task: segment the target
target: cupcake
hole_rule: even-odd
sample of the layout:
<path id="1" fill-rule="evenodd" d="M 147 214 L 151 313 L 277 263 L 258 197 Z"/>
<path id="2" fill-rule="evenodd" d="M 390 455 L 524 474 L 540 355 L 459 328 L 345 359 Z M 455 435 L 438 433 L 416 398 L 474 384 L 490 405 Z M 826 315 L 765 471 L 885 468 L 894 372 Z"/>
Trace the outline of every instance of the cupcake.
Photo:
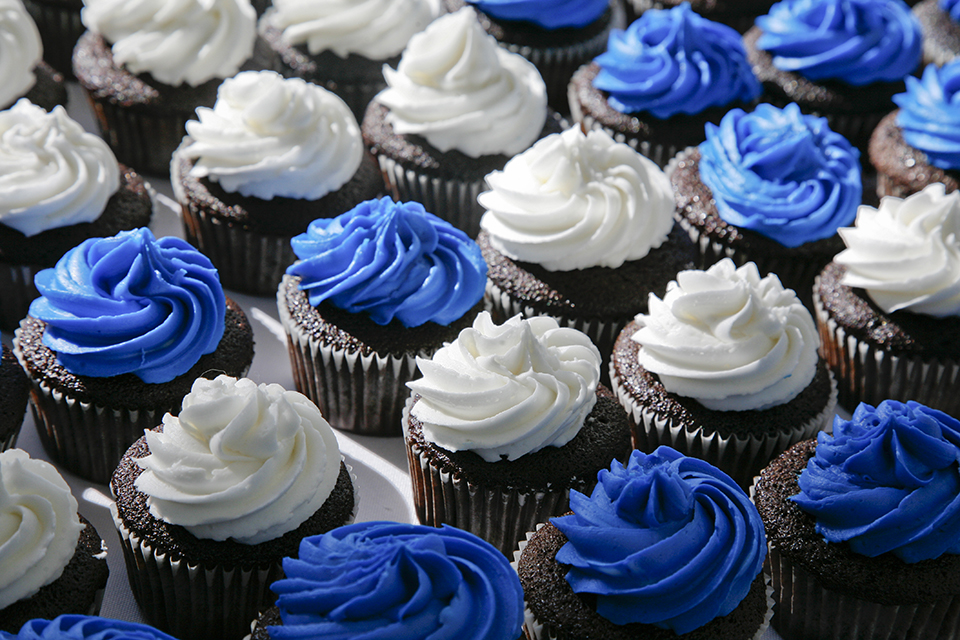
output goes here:
<path id="1" fill-rule="evenodd" d="M 167 634 L 144 624 L 85 615 L 65 614 L 56 617 L 51 620 L 39 618 L 30 620 L 16 633 L 0 632 L 0 640 L 96 640 L 107 638 L 114 640 L 177 640 Z"/>
<path id="2" fill-rule="evenodd" d="M 584 333 L 561 326 L 547 315 L 522 320 L 518 315 L 497 326 L 484 311 L 469 328 L 429 358 L 416 359 L 422 377 L 407 384 L 413 392 L 405 408 L 403 424 L 417 518 L 426 525 L 450 524 L 480 536 L 508 555 L 525 532 L 552 516 L 566 512 L 569 489 L 590 490 L 600 470 L 608 467 L 612 459 L 624 457 L 630 450 L 630 429 L 625 415 L 608 389 L 599 385 L 600 354 Z"/>
<path id="3" fill-rule="evenodd" d="M 20 0 L 1 0 L 0 5 L 0 57 L 4 62 L 0 72 L 0 108 L 6 109 L 23 96 L 49 112 L 59 105 L 66 105 L 67 93 L 63 76 L 43 60 L 43 45 L 36 25 Z"/>
<path id="4" fill-rule="evenodd" d="M 795 445 L 767 467 L 756 483 L 754 499 L 766 529 L 777 611 L 773 624 L 785 637 L 801 639 L 874 640 L 914 639 L 929 640 L 956 637 L 956 606 L 960 596 L 960 511 L 958 506 L 960 491 L 960 421 L 917 403 L 885 400 L 876 407 L 861 403 L 848 421 L 836 418 L 832 432 Z"/>
<path id="5" fill-rule="evenodd" d="M 560 134 L 552 134 L 509 161 L 504 168 L 485 177 L 489 189 L 478 196 L 485 211 L 478 240 L 488 264 L 487 294 L 495 318 L 501 322 L 515 315 L 550 315 L 588 335 L 608 364 L 614 341 L 624 325 L 646 309 L 648 293 L 662 295 L 678 271 L 694 267 L 698 252 L 683 230 L 673 222 L 674 202 L 669 179 L 653 162 L 601 131 L 583 132 L 576 126 Z"/>
<path id="6" fill-rule="evenodd" d="M 834 412 L 836 400 L 835 385 L 823 359 L 818 356 L 819 339 L 813 319 L 792 290 L 785 289 L 774 274 L 761 278 L 752 262 L 738 268 L 727 258 L 703 271 L 681 271 L 662 299 L 651 295 L 648 314 L 641 314 L 619 334 L 611 361 L 611 385 L 632 421 L 635 448 L 648 453 L 663 444 L 689 455 L 706 459 L 746 487 L 762 467 L 791 444 L 810 437 L 825 425 Z"/>
<path id="7" fill-rule="evenodd" d="M 336 428 L 366 435 L 400 436 L 402 408 L 408 394 L 404 384 L 416 376 L 416 356 L 429 356 L 471 323 L 482 306 L 486 267 L 478 246 L 462 232 L 424 210 L 419 203 L 397 203 L 387 198 L 365 202 L 335 218 L 313 220 L 305 233 L 293 238 L 292 247 L 299 260 L 288 268 L 277 294 L 280 321 L 286 333 L 296 388 L 316 402 L 327 419 Z"/>
<path id="8" fill-rule="evenodd" d="M 15 447 L 23 421 L 29 395 L 29 385 L 26 377 L 18 361 L 7 345 L 2 344 L 2 359 L 0 359 L 0 451 Z"/>
<path id="9" fill-rule="evenodd" d="M 182 399 L 197 377 L 220 374 L 243 375 L 253 359 L 253 332 L 238 304 L 225 299 L 215 270 L 207 258 L 179 238 L 167 237 L 156 240 L 148 229 L 142 228 L 108 237 L 89 239 L 66 253 L 54 268 L 41 271 L 35 279 L 40 294 L 14 336 L 14 351 L 30 380 L 35 421 L 43 447 L 59 465 L 88 480 L 106 484 L 125 450 L 147 430 L 156 426 L 165 412 L 178 413 Z"/>
<path id="10" fill-rule="evenodd" d="M 524 630 L 530 640 L 560 640 L 662 638 L 746 640 L 762 637 L 772 612 L 762 567 L 767 548 L 761 519 L 745 493 L 727 475 L 701 460 L 685 457 L 668 447 L 661 447 L 649 455 L 634 450 L 624 465 L 616 461 L 603 471 L 591 496 L 571 491 L 571 514 L 552 519 L 521 543 L 516 565 L 526 602 Z"/>
<path id="11" fill-rule="evenodd" d="M 605 52 L 574 74 L 569 89 L 571 115 L 586 129 L 604 129 L 618 141 L 627 143 L 662 167 L 680 150 L 703 141 L 704 123 L 717 122 L 730 108 L 754 103 L 762 90 L 750 67 L 738 33 L 729 27 L 706 19 L 693 12 L 686 2 L 673 9 L 647 11 L 624 31 L 616 30 L 611 34 Z"/>
<path id="12" fill-rule="evenodd" d="M 146 620 L 182 640 L 217 638 L 225 640 L 243 638 L 257 613 L 274 600 L 267 587 L 282 576 L 281 559 L 295 555 L 301 540 L 352 522 L 356 507 L 355 491 L 348 469 L 342 461 L 335 435 L 315 405 L 303 395 L 274 384 L 262 384 L 222 375 L 212 380 L 199 377 L 183 400 L 180 416 L 164 415 L 161 428 L 146 432 L 124 455 L 110 483 L 116 501 L 113 516 L 119 533 L 131 588 Z"/>
<path id="13" fill-rule="evenodd" d="M 850 411 L 863 401 L 875 405 L 886 399 L 913 400 L 954 415 L 960 415 L 960 399 L 955 389 L 960 366 L 960 277 L 957 266 L 960 254 L 960 192 L 945 193 L 944 185 L 936 183 L 905 199 L 891 197 L 883 198 L 878 209 L 861 207 L 854 227 L 839 230 L 847 246 L 821 273 L 813 296 L 824 356 L 838 382 L 840 404 Z"/>
<path id="14" fill-rule="evenodd" d="M 362 137 L 378 161 L 395 199 L 415 201 L 475 237 L 482 211 L 476 199 L 483 186 L 483 178 L 492 171 L 501 169 L 511 157 L 529 148 L 539 137 L 560 130 L 556 119 L 548 118 L 546 88 L 535 66 L 526 59 L 498 46 L 495 39 L 484 32 L 471 9 L 467 8 L 443 16 L 411 38 L 396 69 L 385 66 L 383 72 L 387 86 L 369 106 L 361 124 Z"/>
<path id="15" fill-rule="evenodd" d="M 769 10 L 775 0 L 625 0 L 628 21 L 632 22 L 649 9 L 669 9 L 680 5 L 684 2 L 689 2 L 693 11 L 707 19 L 730 26 L 740 33 L 744 33 L 752 27 L 756 18 Z"/>
<path id="16" fill-rule="evenodd" d="M 26 315 L 31 301 L 39 295 L 34 285 L 34 277 L 40 270 L 54 266 L 64 253 L 84 240 L 149 225 L 153 207 L 148 187 L 138 174 L 119 164 L 107 145 L 97 136 L 88 133 L 60 107 L 48 113 L 23 98 L 11 108 L 0 113 L 0 166 L 5 167 L 0 178 L 0 328 L 12 332 Z"/>
<path id="17" fill-rule="evenodd" d="M 93 525 L 77 513 L 78 504 L 66 482 L 51 463 L 30 458 L 26 451 L 10 449 L 0 453 L 0 500 L 4 504 L 0 516 L 0 560 L 4 569 L 0 578 L 0 631 L 15 632 L 31 618 L 51 617 L 64 613 L 98 613 L 109 573 L 106 560 L 106 548 Z"/>
<path id="18" fill-rule="evenodd" d="M 357 122 L 343 101 L 325 89 L 296 78 L 286 80 L 273 71 L 246 71 L 222 82 L 214 108 L 198 107 L 197 118 L 186 123 L 187 135 L 174 155 L 170 170 L 175 197 L 182 207 L 185 238 L 205 253 L 219 270 L 222 284 L 227 288 L 259 295 L 274 295 L 286 268 L 295 261 L 289 239 L 304 232 L 312 219 L 339 215 L 361 202 L 382 195 L 383 182 L 375 162 L 365 153 Z"/>
<path id="19" fill-rule="evenodd" d="M 960 3 L 956 0 L 923 0 L 914 7 L 913 12 L 920 24 L 923 38 L 923 59 L 925 63 L 941 66 L 946 64 L 960 54 Z"/>

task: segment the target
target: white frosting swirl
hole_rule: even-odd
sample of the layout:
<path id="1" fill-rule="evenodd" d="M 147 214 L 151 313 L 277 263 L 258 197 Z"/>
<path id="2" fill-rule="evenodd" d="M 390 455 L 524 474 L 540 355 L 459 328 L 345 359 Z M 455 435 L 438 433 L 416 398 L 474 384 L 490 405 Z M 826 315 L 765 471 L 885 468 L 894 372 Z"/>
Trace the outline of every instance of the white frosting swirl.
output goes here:
<path id="1" fill-rule="evenodd" d="M 343 58 L 355 54 L 374 60 L 384 60 L 400 54 L 414 34 L 421 31 L 442 13 L 439 0 L 274 0 L 272 9 L 261 19 L 267 24 L 282 31 L 284 40 L 293 45 L 306 45 L 309 54 L 316 55 L 328 49 Z"/>
<path id="2" fill-rule="evenodd" d="M 256 34 L 256 13 L 249 0 L 85 0 L 80 19 L 88 29 L 103 36 L 112 46 L 114 62 L 135 74 L 149 73 L 160 82 L 175 86 L 185 83 L 196 86 L 215 78 L 225 78 L 236 75 L 242 63 L 252 56 Z"/>
<path id="3" fill-rule="evenodd" d="M 340 455 L 335 435 L 315 404 L 298 392 L 284 390 L 279 384 L 257 384 L 251 380 L 222 375 L 213 380 L 198 378 L 183 401 L 180 416 L 164 415 L 162 433 L 147 431 L 146 436 L 151 453 L 137 462 L 144 470 L 134 485 L 148 496 L 147 503 L 153 516 L 170 523 L 181 525 L 198 538 L 221 540 L 229 538 L 248 545 L 274 539 L 296 528 L 320 508 L 332 491 L 340 471 Z"/>
<path id="4" fill-rule="evenodd" d="M 704 271 L 695 270 L 683 271 L 669 284 L 663 300 L 650 294 L 647 315 L 641 314 L 635 318 L 642 327 L 631 337 L 642 346 L 638 353 L 639 364 L 657 375 L 667 391 L 695 399 L 710 409 L 728 411 L 763 409 L 789 402 L 808 386 L 817 371 L 819 338 L 812 316 L 790 289 L 785 289 L 773 273 L 761 279 L 755 265 L 750 262 L 738 269 L 728 257 Z"/>
<path id="5" fill-rule="evenodd" d="M 49 113 L 22 98 L 11 109 L 0 112 L 0 222 L 30 237 L 48 229 L 94 221 L 101 215 L 109 199 L 119 188 L 119 166 L 113 153 L 101 138 L 87 132 L 59 106 Z"/>
<path id="6" fill-rule="evenodd" d="M 490 235 L 491 246 L 510 258 L 538 264 L 551 271 L 565 271 L 599 266 L 615 268 L 627 261 L 640 259 L 664 242 L 673 226 L 674 198 L 670 181 L 658 166 L 624 143 L 617 143 L 604 131 L 590 131 L 587 135 L 576 125 L 566 131 L 546 137 L 510 160 L 502 170 L 485 176 L 489 191 L 481 193 L 478 200 L 486 210 L 480 224 Z"/>
<path id="7" fill-rule="evenodd" d="M 42 587 L 58 579 L 73 556 L 83 527 L 77 514 L 78 505 L 69 488 L 54 466 L 45 461 L 31 459 L 24 450 L 12 449 L 0 453 L 0 609 L 33 595 Z"/>
<path id="8" fill-rule="evenodd" d="M 446 344 L 430 359 L 416 358 L 423 377 L 406 385 L 422 397 L 413 407 L 412 413 L 421 423 L 425 438 L 450 451 L 472 450 L 488 462 L 496 462 L 503 457 L 513 460 L 548 446 L 562 446 L 575 437 L 595 403 L 601 360 L 599 352 L 586 335 L 574 329 L 560 327 L 555 319 L 545 316 L 526 319 L 516 316 L 501 325 L 494 324 L 488 312 L 480 312 L 471 328 L 464 329 L 453 343 Z"/>
<path id="9" fill-rule="evenodd" d="M 36 80 L 33 70 L 42 59 L 42 46 L 38 29 L 32 18 L 27 12 L 21 0 L 0 0 L 0 108 L 6 108 L 32 88 Z"/>
<path id="10" fill-rule="evenodd" d="M 329 91 L 298 78 L 285 79 L 273 71 L 248 71 L 226 80 L 219 88 L 217 101 L 212 109 L 203 107 L 197 109 L 198 121 L 188 121 L 186 127 L 189 137 L 177 153 L 197 160 L 190 174 L 218 182 L 226 191 L 268 200 L 276 196 L 314 200 L 338 189 L 354 175 L 362 162 L 363 144 L 358 125 L 352 113 L 343 100 Z"/>
<path id="11" fill-rule="evenodd" d="M 471 157 L 500 154 L 512 156 L 528 148 L 539 136 L 547 117 L 547 102 L 545 85 L 535 66 L 524 58 L 498 46 L 494 38 L 483 31 L 472 9 L 464 8 L 456 12 L 442 16 L 411 38 L 396 71 L 385 64 L 383 72 L 388 87 L 375 98 L 389 109 L 388 120 L 397 134 L 418 134 L 443 153 L 454 148 Z"/>
<path id="12" fill-rule="evenodd" d="M 833 259 L 847 268 L 842 283 L 851 287 L 865 289 L 872 300 L 887 313 L 903 310 L 939 317 L 960 315 L 960 192 L 946 193 L 943 183 L 935 183 L 906 198 L 883 197 L 878 208 L 860 206 L 854 227 L 838 229 L 847 247 Z"/>

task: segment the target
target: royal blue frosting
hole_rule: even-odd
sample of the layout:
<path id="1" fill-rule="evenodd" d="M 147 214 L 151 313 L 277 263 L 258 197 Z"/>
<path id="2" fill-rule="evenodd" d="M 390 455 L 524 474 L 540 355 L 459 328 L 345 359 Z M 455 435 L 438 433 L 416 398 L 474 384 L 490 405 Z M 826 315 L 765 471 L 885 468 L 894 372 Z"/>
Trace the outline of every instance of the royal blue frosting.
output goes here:
<path id="1" fill-rule="evenodd" d="M 148 228 L 120 232 L 114 237 L 89 239 L 67 252 L 53 268 L 40 271 L 34 279 L 41 296 L 30 305 L 28 314 L 47 323 L 42 343 L 57 353 L 58 361 L 69 371 L 78 375 L 104 377 L 133 373 L 147 383 L 167 382 L 189 370 L 203 355 L 216 349 L 224 333 L 225 300 L 218 274 L 209 259 L 182 239 L 174 237 L 155 238 Z"/>
<path id="2" fill-rule="evenodd" d="M 52 620 L 36 619 L 27 621 L 17 634 L 0 632 L 0 639 L 5 640 L 177 640 L 171 636 L 148 625 L 85 615 L 70 614 L 58 616 Z"/>
<path id="3" fill-rule="evenodd" d="M 608 94 L 608 103 L 622 113 L 648 112 L 661 120 L 680 114 L 697 114 L 710 107 L 752 102 L 761 94 L 761 87 L 748 62 L 740 35 L 730 27 L 702 18 L 685 3 L 668 10 L 647 10 L 625 30 L 615 30 L 609 35 L 607 51 L 594 59 L 601 69 L 594 80 L 594 87 Z"/>
<path id="4" fill-rule="evenodd" d="M 948 13 L 953 21 L 960 22 L 960 0 L 939 0 L 939 6 L 944 12 Z"/>
<path id="5" fill-rule="evenodd" d="M 596 612 L 616 624 L 646 623 L 684 634 L 734 610 L 744 598 L 761 569 L 766 552 L 765 534 L 758 512 L 742 489 L 726 474 L 702 460 L 687 457 L 663 445 L 650 455 L 634 450 L 624 466 L 615 460 L 609 471 L 600 471 L 599 481 L 590 497 L 571 490 L 570 505 L 574 514 L 552 519 L 552 523 L 569 539 L 555 556 L 559 563 L 571 565 L 566 577 L 575 592 L 596 594 Z"/>
<path id="6" fill-rule="evenodd" d="M 411 640 L 446 638 L 461 640 L 515 640 L 520 636 L 523 617 L 523 594 L 517 575 L 500 551 L 473 534 L 448 526 L 440 528 L 390 522 L 363 522 L 336 529 L 328 533 L 306 538 L 301 542 L 298 559 L 286 558 L 282 561 L 286 577 L 270 586 L 279 596 L 277 601 L 283 625 L 267 627 L 271 637 L 277 640 L 297 639 L 358 640 L 372 639 Z"/>
<path id="7" fill-rule="evenodd" d="M 712 191 L 720 217 L 729 224 L 744 229 L 750 229 L 789 247 L 833 236 L 839 227 L 852 225 L 862 198 L 862 182 L 858 151 L 842 136 L 829 128 L 826 119 L 802 114 L 795 103 L 782 109 L 762 103 L 750 114 L 736 108 L 727 113 L 718 125 L 707 124 L 705 141 L 699 147 L 701 158 L 699 167 L 701 179 Z"/>
<path id="8" fill-rule="evenodd" d="M 922 37 L 919 23 L 903 0 L 784 0 L 773 5 L 767 15 L 758 17 L 756 23 L 763 32 L 755 46 L 772 54 L 774 66 L 784 71 L 795 72 L 811 80 L 839 80 L 851 85 L 860 86 L 877 82 L 902 80 L 920 65 Z"/>
<path id="9" fill-rule="evenodd" d="M 587 26 L 600 18 L 609 6 L 609 0 L 467 0 L 480 11 L 499 20 L 531 22 L 547 30 L 563 28 L 581 28 Z"/>
<path id="10" fill-rule="evenodd" d="M 421 204 L 414 202 L 396 203 L 386 197 L 364 202 L 336 218 L 313 220 L 305 233 L 293 238 L 291 244 L 299 261 L 287 269 L 287 273 L 301 277 L 300 288 L 307 292 L 311 304 L 315 306 L 326 300 L 347 311 L 368 314 L 375 323 L 385 325 L 395 318 L 407 327 L 418 326 L 430 321 L 444 326 L 460 318 L 483 298 L 487 267 L 478 245 L 463 232 L 425 210 Z"/>
<path id="11" fill-rule="evenodd" d="M 927 65 L 920 80 L 910 76 L 906 80 L 907 92 L 894 96 L 893 100 L 901 108 L 896 118 L 897 125 L 901 128 L 904 139 L 910 146 L 923 152 L 931 165 L 944 169 L 960 169 L 960 59 L 955 59 L 942 67 Z"/>
<path id="12" fill-rule="evenodd" d="M 803 509 L 815 517 L 817 531 L 829 542 L 847 542 L 854 552 L 871 557 L 889 552 L 909 563 L 960 552 L 960 422 L 948 415 L 915 402 L 903 403 L 887 399 L 875 407 L 860 403 L 850 420 L 835 418 L 832 435 L 820 432 L 816 452 L 799 478 L 800 493 L 791 498 Z"/>

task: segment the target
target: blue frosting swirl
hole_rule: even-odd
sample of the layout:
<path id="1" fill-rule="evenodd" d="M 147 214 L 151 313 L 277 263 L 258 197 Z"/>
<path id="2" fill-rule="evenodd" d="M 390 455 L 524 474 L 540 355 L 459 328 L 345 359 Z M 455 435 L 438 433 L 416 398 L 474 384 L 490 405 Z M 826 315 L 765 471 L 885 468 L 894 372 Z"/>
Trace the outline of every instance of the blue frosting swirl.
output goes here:
<path id="1" fill-rule="evenodd" d="M 27 621 L 17 634 L 0 632 L 0 637 L 4 640 L 177 640 L 171 636 L 148 625 L 85 615 L 70 614 L 58 616 L 52 620 L 36 619 Z"/>
<path id="2" fill-rule="evenodd" d="M 744 598 L 760 571 L 766 552 L 765 534 L 758 512 L 742 489 L 728 476 L 703 460 L 687 457 L 663 445 L 650 455 L 634 450 L 625 466 L 614 460 L 609 472 L 601 470 L 598 483 L 590 497 L 571 490 L 570 502 L 573 515 L 552 519 L 552 523 L 569 539 L 556 555 L 557 562 L 572 565 L 566 577 L 575 592 L 597 594 L 596 611 L 615 624 L 646 623 L 684 634 L 734 610 Z"/>
<path id="3" fill-rule="evenodd" d="M 531 22 L 547 30 L 553 30 L 561 28 L 582 28 L 598 20 L 609 6 L 609 0 L 468 0 L 470 4 L 485 13 L 499 20 Z"/>
<path id="4" fill-rule="evenodd" d="M 445 325 L 457 320 L 483 298 L 487 267 L 478 245 L 463 232 L 425 210 L 421 204 L 414 202 L 395 203 L 388 197 L 364 202 L 336 218 L 313 220 L 305 233 L 292 238 L 291 244 L 300 261 L 289 267 L 286 273 L 301 277 L 300 288 L 307 292 L 310 303 L 315 306 L 328 299 L 339 308 L 355 313 L 367 313 L 376 324 L 385 325 L 395 318 L 408 328 L 430 322 Z"/>
<path id="5" fill-rule="evenodd" d="M 931 165 L 944 169 L 960 169 L 960 59 L 955 59 L 941 68 L 931 64 L 925 68 L 921 80 L 910 76 L 906 80 L 907 91 L 892 98 L 900 108 L 896 121 L 907 144 L 923 152 Z"/>
<path id="6" fill-rule="evenodd" d="M 950 18 L 955 22 L 960 22 L 960 0 L 939 0 L 938 4 L 941 10 L 949 14 Z"/>
<path id="7" fill-rule="evenodd" d="M 148 228 L 120 232 L 113 237 L 89 239 L 67 252 L 53 268 L 44 270 L 36 275 L 35 284 L 41 295 L 30 305 L 29 314 L 47 323 L 42 342 L 55 352 L 60 363 L 73 374 L 102 377 L 133 373 L 147 383 L 167 382 L 189 370 L 203 355 L 216 349 L 224 333 L 225 300 L 218 274 L 209 259 L 182 239 L 171 237 L 155 238 Z"/>
<path id="8" fill-rule="evenodd" d="M 773 5 L 767 15 L 758 17 L 756 23 L 763 32 L 755 46 L 772 54 L 774 66 L 784 71 L 795 72 L 811 80 L 839 80 L 851 85 L 860 86 L 877 82 L 901 80 L 917 68 L 921 59 L 922 36 L 919 23 L 903 0 L 784 0 Z"/>
<path id="9" fill-rule="evenodd" d="M 730 225 L 755 231 L 789 248 L 833 236 L 839 227 L 852 224 L 862 197 L 862 182 L 859 152 L 842 136 L 829 129 L 826 119 L 802 114 L 795 103 L 782 109 L 762 103 L 750 114 L 736 108 L 727 113 L 718 125 L 707 124 L 705 141 L 699 147 L 701 158 L 699 167 L 701 179 L 712 191 L 720 217 Z"/>
<path id="10" fill-rule="evenodd" d="M 871 557 L 890 552 L 909 563 L 960 552 L 960 422 L 953 417 L 915 402 L 885 400 L 876 407 L 860 403 L 849 421 L 836 417 L 832 435 L 820 432 L 815 454 L 799 478 L 800 493 L 792 497 L 800 508 L 816 517 L 816 530 L 830 542 L 847 542 L 853 551 Z"/>
<path id="11" fill-rule="evenodd" d="M 415 640 L 430 638 L 454 638 L 458 640 L 517 640 L 523 620 L 523 593 L 517 576 L 502 553 L 475 535 L 446 525 L 441 528 L 389 522 L 363 522 L 339 528 L 325 534 L 306 538 L 300 544 L 299 559 L 286 558 L 282 561 L 286 577 L 270 587 L 278 594 L 278 604 L 283 625 L 267 627 L 271 637 L 278 640 L 296 639 L 361 640 L 370 639 Z"/>
<path id="12" fill-rule="evenodd" d="M 748 62 L 740 35 L 730 27 L 702 18 L 685 3 L 668 10 L 647 10 L 625 30 L 615 30 L 609 35 L 607 51 L 594 59 L 601 69 L 594 80 L 594 87 L 608 93 L 608 103 L 622 113 L 648 112 L 662 120 L 678 114 L 697 114 L 710 107 L 753 101 L 760 96 L 761 87 Z"/>

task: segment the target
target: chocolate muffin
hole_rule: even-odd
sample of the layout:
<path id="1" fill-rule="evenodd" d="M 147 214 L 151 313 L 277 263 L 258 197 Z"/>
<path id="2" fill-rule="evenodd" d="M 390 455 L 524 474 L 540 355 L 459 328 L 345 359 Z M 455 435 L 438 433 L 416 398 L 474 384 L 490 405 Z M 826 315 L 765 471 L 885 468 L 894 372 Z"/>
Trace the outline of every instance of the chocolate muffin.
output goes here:
<path id="1" fill-rule="evenodd" d="M 13 353 L 6 344 L 2 344 L 2 360 L 0 360 L 0 413 L 0 450 L 5 450 L 15 446 L 23 420 L 29 395 L 29 384 L 23 370 Z"/>

